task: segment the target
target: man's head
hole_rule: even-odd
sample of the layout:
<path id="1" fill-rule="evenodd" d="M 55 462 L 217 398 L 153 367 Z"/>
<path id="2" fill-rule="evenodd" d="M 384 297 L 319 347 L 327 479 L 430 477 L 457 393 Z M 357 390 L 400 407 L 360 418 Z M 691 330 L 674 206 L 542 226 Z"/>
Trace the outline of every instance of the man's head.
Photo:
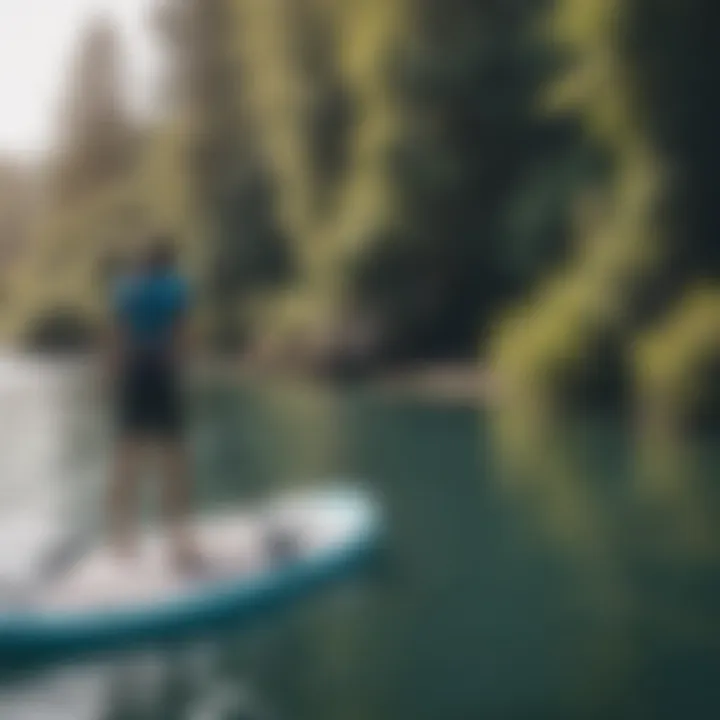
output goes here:
<path id="1" fill-rule="evenodd" d="M 173 269 L 176 264 L 176 250 L 172 237 L 162 234 L 158 234 L 149 238 L 144 255 L 144 265 L 147 270 L 152 273 L 162 273 Z"/>

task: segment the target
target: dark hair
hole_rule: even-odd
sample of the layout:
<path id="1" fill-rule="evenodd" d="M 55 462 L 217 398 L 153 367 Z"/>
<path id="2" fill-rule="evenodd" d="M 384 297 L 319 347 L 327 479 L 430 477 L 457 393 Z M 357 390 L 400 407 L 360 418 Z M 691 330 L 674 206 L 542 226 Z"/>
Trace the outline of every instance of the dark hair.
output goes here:
<path id="1" fill-rule="evenodd" d="M 154 272 L 161 272 L 174 268 L 176 261 L 176 252 L 175 245 L 171 237 L 164 235 L 157 235 L 149 239 L 146 255 L 146 266 L 149 271 Z"/>

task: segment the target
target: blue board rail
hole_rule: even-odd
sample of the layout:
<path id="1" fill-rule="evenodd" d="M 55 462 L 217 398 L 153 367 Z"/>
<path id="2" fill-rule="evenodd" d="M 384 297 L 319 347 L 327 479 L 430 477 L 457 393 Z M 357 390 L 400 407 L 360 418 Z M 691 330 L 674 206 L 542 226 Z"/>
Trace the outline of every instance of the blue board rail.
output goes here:
<path id="1" fill-rule="evenodd" d="M 368 565 L 380 551 L 383 526 L 379 513 L 367 501 L 364 506 L 365 518 L 361 531 L 342 543 L 302 559 L 276 566 L 254 575 L 207 583 L 183 594 L 160 601 L 139 603 L 131 607 L 108 610 L 55 612 L 39 610 L 0 612 L 0 664 L 76 656 L 90 653 L 129 649 L 176 640 L 209 631 L 221 624 L 232 623 L 234 627 L 256 620 L 261 615 L 283 608 L 332 584 L 347 578 Z"/>

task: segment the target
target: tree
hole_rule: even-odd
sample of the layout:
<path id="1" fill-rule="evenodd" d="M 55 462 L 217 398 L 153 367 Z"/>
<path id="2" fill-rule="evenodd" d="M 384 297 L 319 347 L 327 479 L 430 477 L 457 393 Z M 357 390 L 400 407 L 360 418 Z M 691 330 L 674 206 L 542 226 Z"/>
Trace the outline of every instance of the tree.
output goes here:
<path id="1" fill-rule="evenodd" d="M 11 310 L 4 319 L 8 334 L 21 340 L 46 331 L 48 318 L 60 317 L 61 331 L 47 331 L 59 343 L 76 335 L 61 328 L 90 326 L 101 318 L 103 310 L 101 263 L 109 251 L 127 243 L 137 230 L 139 204 L 135 184 L 140 134 L 132 119 L 126 103 L 121 48 L 113 24 L 99 17 L 89 24 L 80 38 L 78 51 L 71 66 L 60 117 L 57 146 L 51 156 L 44 159 L 37 207 L 27 247 L 14 273 Z"/>
<path id="2" fill-rule="evenodd" d="M 386 163 L 401 220 L 399 228 L 369 244 L 358 268 L 359 290 L 373 303 L 381 302 L 382 313 L 396 325 L 390 336 L 402 339 L 401 352 L 413 354 L 475 353 L 477 339 L 498 305 L 518 290 L 524 258 L 516 258 L 509 252 L 508 219 L 515 214 L 518 188 L 527 182 L 530 171 L 569 146 L 567 123 L 542 120 L 534 112 L 535 92 L 546 73 L 549 55 L 533 33 L 539 9 L 539 2 L 511 3 L 440 2 L 433 0 L 415 0 L 406 18 L 406 28 L 399 35 L 390 59 L 388 75 L 400 125 L 394 144 L 388 148 Z M 545 247 L 531 248 L 537 229 L 552 208 L 547 202 L 541 216 L 529 223 L 517 240 L 523 252 L 541 258 L 560 247 L 562 238 L 545 236 Z"/>
<path id="3" fill-rule="evenodd" d="M 202 250 L 197 255 L 215 329 L 215 336 L 231 340 L 239 331 L 238 306 L 257 289 L 277 279 L 284 269 L 283 241 L 275 221 L 269 179 L 257 148 L 256 135 L 249 115 L 238 46 L 238 16 L 234 0 L 189 0 L 183 3 L 171 2 L 164 7 L 162 26 L 170 56 L 169 92 L 170 108 L 184 127 L 184 141 L 175 148 L 190 182 L 188 188 L 202 233 Z"/>
<path id="4" fill-rule="evenodd" d="M 78 52 L 71 70 L 69 85 L 62 106 L 58 144 L 55 157 L 52 161 L 51 188 L 59 204 L 75 202 L 121 179 L 131 171 L 134 158 L 136 131 L 131 120 L 125 96 L 125 82 L 119 38 L 113 24 L 108 20 L 100 18 L 89 24 L 80 40 Z"/>
<path id="5" fill-rule="evenodd" d="M 9 160 L 0 160 L 0 277 L 16 264 L 27 247 L 28 236 L 31 230 L 39 202 L 38 194 L 37 179 L 31 171 Z"/>
<path id="6" fill-rule="evenodd" d="M 713 94 L 711 69 L 718 57 L 718 46 L 708 28 L 708 8 L 699 2 L 632 0 L 621 5 L 595 0 L 580 5 L 569 0 L 557 3 L 552 16 L 552 41 L 568 51 L 569 61 L 548 98 L 553 109 L 580 118 L 586 138 L 611 160 L 601 191 L 601 212 L 577 232 L 578 242 L 569 262 L 504 321 L 493 349 L 496 369 L 523 398 L 536 397 L 553 404 L 564 398 L 574 405 L 589 398 L 613 402 L 629 395 L 632 363 L 636 363 L 636 377 L 646 371 L 652 376 L 639 384 L 660 396 L 673 395 L 673 405 L 679 408 L 678 389 L 691 388 L 684 400 L 694 404 L 704 380 L 716 387 L 718 357 L 714 295 L 718 274 L 717 236 L 720 220 L 714 197 L 714 168 L 719 146 L 716 132 L 718 105 L 707 100 Z M 635 353 L 636 340 L 655 325 L 659 328 L 642 352 Z M 696 302 L 692 289 L 698 280 L 703 283 L 702 302 Z M 681 353 L 673 351 L 678 337 L 691 337 Z M 648 354 L 667 354 L 667 359 L 648 360 Z M 693 375 L 692 382 L 681 382 L 685 375 Z M 717 392 L 706 386 L 706 396 Z M 690 334 L 677 329 L 686 325 Z"/>
<path id="7" fill-rule="evenodd" d="M 279 210 L 299 271 L 287 304 L 277 315 L 298 317 L 301 327 L 330 325 L 330 334 L 342 334 L 354 314 L 368 319 L 384 355 L 409 356 L 474 352 L 478 333 L 501 298 L 517 290 L 520 280 L 533 272 L 507 252 L 508 218 L 518 185 L 525 182 L 529 167 L 547 162 L 552 153 L 569 145 L 566 126 L 533 115 L 534 88 L 545 72 L 543 50 L 532 35 L 539 2 L 518 4 L 423 1 L 330 2 L 319 0 L 260 2 L 237 0 L 243 11 L 244 76 L 261 140 L 277 184 Z M 532 242 L 535 225 L 559 210 L 556 191 L 525 228 L 513 230 L 523 253 Z M 527 250 L 544 260 L 563 243 L 551 229 L 543 235 L 544 246 Z"/>

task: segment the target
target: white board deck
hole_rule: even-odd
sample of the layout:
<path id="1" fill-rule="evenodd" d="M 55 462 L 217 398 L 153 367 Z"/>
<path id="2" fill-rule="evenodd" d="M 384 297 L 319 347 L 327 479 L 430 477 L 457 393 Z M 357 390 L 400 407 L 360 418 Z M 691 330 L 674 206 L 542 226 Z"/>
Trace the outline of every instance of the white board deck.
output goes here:
<path id="1" fill-rule="evenodd" d="M 121 557 L 111 546 L 100 547 L 82 559 L 65 574 L 47 588 L 37 603 L 38 610 L 67 612 L 112 610 L 159 603 L 190 592 L 202 592 L 204 585 L 213 586 L 228 580 L 240 581 L 245 577 L 249 581 L 277 568 L 279 563 L 294 564 L 340 546 L 362 531 L 365 518 L 357 512 L 358 508 L 322 502 L 322 497 L 298 496 L 284 499 L 256 512 L 238 510 L 201 518 L 191 525 L 203 562 L 203 570 L 197 575 L 184 574 L 178 571 L 172 561 L 171 548 L 167 534 L 164 530 L 144 532 L 132 557 Z M 293 559 L 283 560 L 273 555 L 269 540 L 271 531 L 291 537 L 295 546 Z"/>
<path id="2" fill-rule="evenodd" d="M 43 583 L 29 597 L 0 612 L 0 657 L 31 659 L 51 655 L 67 656 L 158 641 L 201 630 L 217 622 L 249 620 L 258 612 L 288 603 L 329 582 L 343 578 L 371 555 L 383 532 L 380 512 L 367 494 L 345 487 L 323 488 L 286 495 L 264 506 L 207 515 L 193 523 L 204 562 L 202 573 L 194 575 L 180 574 L 174 566 L 167 534 L 161 529 L 144 533 L 133 559 L 122 559 L 110 547 L 98 547 L 58 576 Z M 279 536 L 292 539 L 291 553 L 277 552 L 277 544 L 269 540 Z"/>

